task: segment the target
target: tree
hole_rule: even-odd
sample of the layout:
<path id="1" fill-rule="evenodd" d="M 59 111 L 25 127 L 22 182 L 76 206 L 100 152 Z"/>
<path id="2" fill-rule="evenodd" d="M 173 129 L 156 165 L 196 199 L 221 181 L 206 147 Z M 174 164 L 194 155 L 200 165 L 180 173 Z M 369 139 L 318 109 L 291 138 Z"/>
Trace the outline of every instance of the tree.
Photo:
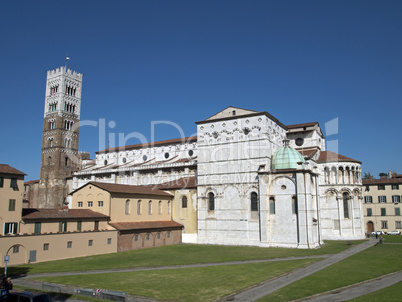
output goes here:
<path id="1" fill-rule="evenodd" d="M 370 172 L 367 173 L 364 173 L 363 178 L 363 180 L 374 179 L 373 174 L 372 176 Z"/>
<path id="2" fill-rule="evenodd" d="M 379 172 L 379 177 L 386 177 L 389 175 L 387 173 L 381 172 L 380 174 Z"/>

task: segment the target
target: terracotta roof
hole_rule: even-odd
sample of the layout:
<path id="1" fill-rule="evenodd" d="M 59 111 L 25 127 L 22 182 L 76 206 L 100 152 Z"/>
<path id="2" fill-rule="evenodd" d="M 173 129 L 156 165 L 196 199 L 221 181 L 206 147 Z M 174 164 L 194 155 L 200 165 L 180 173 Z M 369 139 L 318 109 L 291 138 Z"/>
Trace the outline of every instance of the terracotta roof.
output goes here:
<path id="1" fill-rule="evenodd" d="M 197 188 L 197 182 L 195 177 L 189 177 L 185 178 L 182 178 L 172 181 L 156 185 L 155 186 L 159 189 L 163 190 L 176 189 L 182 189 Z"/>
<path id="2" fill-rule="evenodd" d="M 109 224 L 118 230 L 132 230 L 151 229 L 155 229 L 172 228 L 172 227 L 176 228 L 180 227 L 181 228 L 184 226 L 174 221 L 141 221 L 139 222 L 117 222 L 111 223 Z"/>
<path id="3" fill-rule="evenodd" d="M 8 174 L 21 175 L 26 175 L 26 174 L 14 168 L 7 164 L 0 164 L 0 173 Z"/>
<path id="4" fill-rule="evenodd" d="M 286 127 L 289 129 L 298 128 L 307 127 L 314 126 L 320 124 L 317 122 L 310 122 L 308 123 L 303 123 L 299 124 L 287 125 Z"/>
<path id="5" fill-rule="evenodd" d="M 321 163 L 328 162 L 353 162 L 361 164 L 361 162 L 357 160 L 335 153 L 331 151 L 322 151 L 317 161 L 317 162 Z"/>
<path id="6" fill-rule="evenodd" d="M 402 178 L 394 178 L 383 177 L 385 178 L 375 179 L 370 179 L 362 180 L 363 185 L 371 185 L 384 184 L 382 185 L 389 184 L 402 184 Z"/>
<path id="7" fill-rule="evenodd" d="M 187 137 L 174 139 L 148 143 L 131 145 L 119 147 L 112 148 L 108 148 L 104 150 L 96 152 L 95 151 L 96 154 L 101 153 L 107 153 L 117 151 L 124 151 L 128 150 L 139 149 L 147 147 L 153 147 L 166 145 L 175 144 L 180 144 L 188 142 L 196 142 L 197 140 L 197 136 L 193 136 L 191 137 Z"/>
<path id="8" fill-rule="evenodd" d="M 36 183 L 39 183 L 41 181 L 39 180 L 30 180 L 32 181 L 25 182 L 24 185 L 28 185 Z"/>
<path id="9" fill-rule="evenodd" d="M 136 194 L 148 195 L 161 196 L 166 196 L 171 197 L 173 196 L 169 193 L 165 192 L 158 189 L 154 186 L 145 186 L 129 185 L 115 184 L 96 182 L 89 182 L 80 188 L 70 193 L 70 195 L 75 192 L 79 190 L 84 186 L 93 185 L 99 188 L 107 191 L 111 193 L 115 193 Z"/>
<path id="10" fill-rule="evenodd" d="M 109 218 L 109 216 L 87 209 L 70 209 L 66 210 L 52 209 L 35 209 L 29 208 L 31 209 L 23 209 L 22 214 L 22 218 L 23 220 L 54 219 L 60 219 L 93 218 Z"/>

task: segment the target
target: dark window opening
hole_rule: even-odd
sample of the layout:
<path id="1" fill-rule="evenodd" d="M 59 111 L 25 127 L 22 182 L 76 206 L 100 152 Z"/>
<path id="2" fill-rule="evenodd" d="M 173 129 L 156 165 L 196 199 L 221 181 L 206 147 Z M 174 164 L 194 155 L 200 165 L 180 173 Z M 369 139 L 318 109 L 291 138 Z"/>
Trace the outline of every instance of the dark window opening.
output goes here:
<path id="1" fill-rule="evenodd" d="M 258 196 L 256 192 L 252 192 L 250 198 L 251 207 L 251 211 L 258 211 Z"/>
<path id="2" fill-rule="evenodd" d="M 208 210 L 211 211 L 215 210 L 215 197 L 213 193 L 211 191 L 208 195 Z"/>
<path id="3" fill-rule="evenodd" d="M 347 193 L 343 193 L 343 204 L 344 214 L 344 218 L 349 218 L 349 205 L 348 201 L 349 197 Z"/>
<path id="4" fill-rule="evenodd" d="M 182 208 L 187 208 L 187 198 L 188 197 L 184 196 L 182 198 Z"/>

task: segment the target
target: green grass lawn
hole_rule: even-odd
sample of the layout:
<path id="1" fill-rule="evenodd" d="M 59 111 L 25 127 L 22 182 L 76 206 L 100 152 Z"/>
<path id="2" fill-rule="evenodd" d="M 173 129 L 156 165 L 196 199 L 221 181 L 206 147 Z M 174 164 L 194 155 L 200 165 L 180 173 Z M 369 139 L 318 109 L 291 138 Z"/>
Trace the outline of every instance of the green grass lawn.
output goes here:
<path id="1" fill-rule="evenodd" d="M 308 264 L 319 259 L 298 260 L 205 267 L 118 273 L 110 273 L 91 275 L 83 275 L 42 278 L 40 280 L 48 282 L 73 285 L 85 288 L 100 288 L 123 291 L 129 294 L 148 297 L 163 301 L 212 301 Z M 350 247 L 346 241 L 328 241 L 322 248 L 314 250 L 305 250 L 274 248 L 242 247 L 203 245 L 179 245 L 79 258 L 35 264 L 9 268 L 9 272 L 13 270 L 31 273 L 73 271 L 80 271 L 134 267 L 153 267 L 186 264 L 222 262 L 241 260 L 251 260 L 280 258 L 296 256 L 309 256 L 338 253 Z M 396 244 L 382 244 L 364 251 L 326 269 L 286 287 L 272 295 L 266 297 L 261 301 L 288 301 L 308 296 L 373 278 L 402 269 L 402 263 L 400 259 L 402 245 Z M 386 236 L 383 242 L 398 241 L 400 237 L 394 236 Z M 354 241 L 354 245 L 363 241 Z"/>
<path id="2" fill-rule="evenodd" d="M 402 235 L 384 235 L 383 238 L 383 242 L 386 243 L 402 243 Z"/>
<path id="3" fill-rule="evenodd" d="M 122 291 L 132 295 L 143 296 L 153 298 L 159 301 L 188 301 L 197 302 L 212 301 L 219 298 L 295 269 L 316 261 L 312 259 L 298 260 L 232 265 L 208 267 L 175 269 L 135 272 L 102 274 L 39 278 L 42 281 L 65 284 L 94 289 L 99 288 Z"/>
<path id="4" fill-rule="evenodd" d="M 318 249 L 310 250 L 305 250 L 278 248 L 271 248 L 222 246 L 208 245 L 175 245 L 146 249 L 93 256 L 77 258 L 33 264 L 28 264 L 9 268 L 9 274 L 16 274 L 20 273 L 25 274 L 57 272 L 98 270 L 122 268 L 167 266 L 174 265 L 201 263 L 211 263 L 233 261 L 279 258 L 297 256 L 333 254 L 349 248 L 345 241 L 327 241 L 324 246 Z M 354 245 L 363 241 L 353 241 Z"/>
<path id="5" fill-rule="evenodd" d="M 374 278 L 397 271 L 402 269 L 402 261 L 401 257 L 402 249 L 402 245 L 382 244 L 368 249 L 303 279 L 283 288 L 278 291 L 259 300 L 260 301 L 288 301 L 298 299 L 360 282 Z"/>

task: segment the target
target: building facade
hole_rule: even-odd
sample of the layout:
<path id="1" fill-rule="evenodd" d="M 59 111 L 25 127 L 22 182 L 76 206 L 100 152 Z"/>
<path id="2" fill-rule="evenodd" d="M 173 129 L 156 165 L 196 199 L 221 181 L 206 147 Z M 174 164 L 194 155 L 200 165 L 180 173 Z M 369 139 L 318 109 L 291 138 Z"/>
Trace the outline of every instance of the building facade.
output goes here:
<path id="1" fill-rule="evenodd" d="M 193 210 L 186 220 L 182 241 L 204 244 L 218 244 L 315 248 L 322 244 L 324 239 L 364 239 L 364 225 L 362 206 L 361 162 L 332 152 L 325 150 L 325 139 L 317 122 L 292 125 L 285 125 L 268 113 L 229 107 L 206 119 L 197 123 L 197 136 L 107 149 L 97 152 L 96 159 L 74 174 L 73 187 L 77 188 L 91 181 L 121 184 L 157 186 L 167 183 L 180 183 L 189 178 L 195 178 L 197 190 L 185 192 L 176 187 L 174 191 L 177 196 L 175 200 L 173 220 L 183 222 L 183 210 L 191 197 Z M 285 154 L 294 154 L 281 164 L 274 164 L 274 159 Z M 294 225 L 289 231 L 285 226 Z"/>
<path id="2" fill-rule="evenodd" d="M 110 218 L 108 229 L 115 229 L 119 231 L 117 246 L 119 251 L 129 250 L 173 244 L 177 243 L 181 243 L 181 231 L 183 226 L 176 222 L 172 221 L 172 202 L 173 196 L 169 193 L 155 188 L 149 187 L 128 185 L 94 182 L 90 182 L 72 192 L 72 203 L 71 207 L 78 211 L 92 209 L 99 213 L 106 215 Z"/>
<path id="3" fill-rule="evenodd" d="M 383 177 L 379 179 L 369 179 L 363 180 L 363 188 L 364 200 L 363 207 L 366 232 L 370 233 L 374 231 L 380 231 L 387 232 L 395 230 L 402 231 L 401 201 L 402 197 L 402 175 L 398 175 L 389 173 L 388 177 Z"/>
<path id="4" fill-rule="evenodd" d="M 22 200 L 25 174 L 22 172 L 6 164 L 0 164 L 0 235 L 8 235 L 6 234 L 14 235 L 20 233 L 21 223 Z"/>

